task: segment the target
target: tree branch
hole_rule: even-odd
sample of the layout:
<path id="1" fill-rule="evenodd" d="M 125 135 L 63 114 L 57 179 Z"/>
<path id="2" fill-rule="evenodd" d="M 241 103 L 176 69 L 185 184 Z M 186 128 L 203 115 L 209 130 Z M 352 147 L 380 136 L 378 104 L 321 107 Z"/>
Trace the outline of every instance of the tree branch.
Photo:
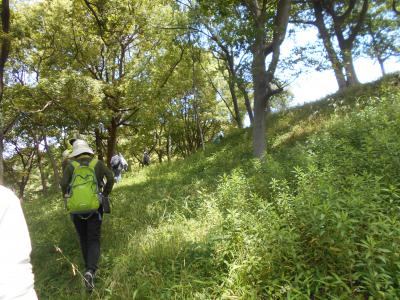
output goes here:
<path id="1" fill-rule="evenodd" d="M 232 117 L 234 117 L 234 114 L 229 106 L 227 102 L 223 96 L 217 88 L 212 80 L 211 76 L 208 73 L 202 65 L 200 62 L 200 66 L 207 76 L 210 83 L 214 90 L 220 97 L 223 102 L 224 102 Z"/>
<path id="2" fill-rule="evenodd" d="M 20 119 L 22 115 L 21 114 L 17 114 L 11 121 L 2 128 L 2 131 L 3 135 L 6 135 L 13 127 L 16 122 Z"/>
<path id="3" fill-rule="evenodd" d="M 336 13 L 334 10 L 334 1 L 329 0 L 328 3 L 323 1 L 323 4 L 325 8 L 332 17 L 335 20 L 341 24 L 343 23 L 345 19 L 349 16 L 351 12 L 354 8 L 357 1 L 358 0 L 350 0 L 349 5 L 345 12 L 341 15 L 336 14 Z"/>
<path id="4" fill-rule="evenodd" d="M 91 5 L 91 4 L 88 0 L 84 0 L 85 3 L 88 8 L 94 17 L 99 28 L 99 30 L 100 36 L 102 40 L 105 45 L 108 45 L 104 39 L 104 36 L 105 26 L 101 20 L 99 18 L 96 12 Z"/>
<path id="5" fill-rule="evenodd" d="M 266 45 L 264 52 L 265 57 L 272 52 L 276 53 L 277 48 L 279 52 L 279 48 L 283 41 L 285 37 L 288 23 L 290 10 L 291 6 L 291 0 L 282 0 L 278 2 L 277 14 L 275 18 L 274 23 L 273 29 L 274 27 L 272 42 L 268 45 Z M 270 65 L 273 64 L 273 60 Z"/>
<path id="6" fill-rule="evenodd" d="M 136 114 L 139 110 L 139 108 L 133 108 L 129 110 L 133 111 L 132 112 L 123 118 L 121 118 L 121 119 L 117 124 L 117 126 L 125 125 L 126 122 Z"/>
<path id="7" fill-rule="evenodd" d="M 314 21 L 309 21 L 298 19 L 293 19 L 288 22 L 292 24 L 297 24 L 312 25 L 316 26 L 316 22 Z"/>
<path id="8" fill-rule="evenodd" d="M 169 79 L 172 75 L 174 71 L 179 64 L 182 60 L 184 53 L 185 48 L 181 47 L 181 51 L 179 59 L 173 64 L 169 70 L 168 74 L 159 87 L 159 92 L 165 86 Z"/>
<path id="9" fill-rule="evenodd" d="M 282 87 L 277 88 L 279 89 L 270 89 L 268 93 L 269 96 L 271 97 L 282 92 L 283 92 L 284 88 Z"/>
<path id="10" fill-rule="evenodd" d="M 348 43 L 353 43 L 357 35 L 361 29 L 363 23 L 367 12 L 368 10 L 368 0 L 364 0 L 361 12 L 360 11 L 359 17 L 356 24 L 347 40 L 348 40 Z"/>

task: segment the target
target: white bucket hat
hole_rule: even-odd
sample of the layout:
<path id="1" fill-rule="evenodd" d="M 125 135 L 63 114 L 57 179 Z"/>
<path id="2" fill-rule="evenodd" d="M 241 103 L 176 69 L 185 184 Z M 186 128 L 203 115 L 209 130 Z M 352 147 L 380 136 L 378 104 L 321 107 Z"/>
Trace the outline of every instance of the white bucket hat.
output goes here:
<path id="1" fill-rule="evenodd" d="M 73 144 L 73 148 L 72 153 L 68 156 L 71 157 L 75 157 L 83 153 L 85 153 L 94 154 L 93 150 L 88 146 L 87 142 L 83 140 L 78 139 L 76 140 L 75 140 Z"/>

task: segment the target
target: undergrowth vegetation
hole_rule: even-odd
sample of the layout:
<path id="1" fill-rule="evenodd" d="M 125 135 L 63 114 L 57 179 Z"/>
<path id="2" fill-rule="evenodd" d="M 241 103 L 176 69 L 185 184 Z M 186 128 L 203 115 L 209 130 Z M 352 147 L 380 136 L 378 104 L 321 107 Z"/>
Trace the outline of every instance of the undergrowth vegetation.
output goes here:
<path id="1" fill-rule="evenodd" d="M 95 291 L 90 295 L 86 294 L 81 280 L 82 264 L 77 238 L 71 222 L 63 209 L 59 195 L 26 203 L 24 208 L 31 233 L 33 248 L 32 257 L 39 299 L 336 299 L 400 299 L 400 169 L 400 77 L 394 74 L 381 81 L 359 87 L 314 103 L 279 113 L 273 116 L 268 134 L 268 152 L 263 161 L 252 158 L 250 130 L 231 132 L 219 145 L 207 145 L 206 149 L 184 160 L 150 167 L 123 179 L 115 188 L 112 195 L 112 214 L 104 217 L 102 237 L 102 253 Z"/>

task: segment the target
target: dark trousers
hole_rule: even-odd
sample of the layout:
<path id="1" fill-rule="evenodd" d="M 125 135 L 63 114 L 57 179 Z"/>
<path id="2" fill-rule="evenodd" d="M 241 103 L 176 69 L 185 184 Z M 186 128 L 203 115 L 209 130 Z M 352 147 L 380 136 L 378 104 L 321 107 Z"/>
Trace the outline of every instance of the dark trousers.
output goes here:
<path id="1" fill-rule="evenodd" d="M 112 167 L 112 171 L 113 171 L 115 177 L 119 176 L 121 174 L 122 168 L 118 167 Z"/>
<path id="2" fill-rule="evenodd" d="M 98 262 L 100 255 L 100 241 L 101 231 L 102 217 L 100 213 L 93 213 L 90 217 L 86 219 L 87 215 L 83 215 L 82 217 L 78 215 L 72 215 L 72 220 L 75 226 L 77 232 L 79 236 L 82 253 L 84 259 L 86 271 L 90 270 L 94 272 L 96 271 Z"/>

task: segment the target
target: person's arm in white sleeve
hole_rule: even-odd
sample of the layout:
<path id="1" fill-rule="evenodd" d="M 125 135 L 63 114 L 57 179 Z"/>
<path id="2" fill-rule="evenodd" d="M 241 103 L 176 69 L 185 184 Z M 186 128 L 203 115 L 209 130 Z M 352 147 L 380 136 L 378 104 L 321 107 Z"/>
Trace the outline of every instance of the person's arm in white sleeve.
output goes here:
<path id="1" fill-rule="evenodd" d="M 22 300 L 36 300 L 37 296 L 34 289 L 34 278 L 30 261 L 31 245 L 29 233 L 28 229 L 19 199 L 12 191 L 0 185 L 0 277 L 0 300 L 9 300 L 13 299 Z"/>

